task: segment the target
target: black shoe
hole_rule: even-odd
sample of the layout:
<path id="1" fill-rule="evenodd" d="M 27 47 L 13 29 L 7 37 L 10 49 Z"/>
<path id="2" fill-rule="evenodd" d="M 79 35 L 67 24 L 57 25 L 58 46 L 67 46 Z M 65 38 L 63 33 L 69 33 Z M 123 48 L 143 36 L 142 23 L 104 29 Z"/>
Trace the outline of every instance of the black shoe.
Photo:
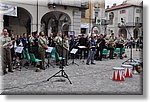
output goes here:
<path id="1" fill-rule="evenodd" d="M 91 65 L 88 63 L 86 63 L 86 65 Z"/>
<path id="2" fill-rule="evenodd" d="M 7 71 L 5 71 L 4 70 L 3 75 L 7 74 Z"/>
<path id="3" fill-rule="evenodd" d="M 13 73 L 15 71 L 11 70 L 9 70 L 7 71 Z"/>
<path id="4" fill-rule="evenodd" d="M 96 65 L 96 63 L 92 63 L 90 64 Z"/>

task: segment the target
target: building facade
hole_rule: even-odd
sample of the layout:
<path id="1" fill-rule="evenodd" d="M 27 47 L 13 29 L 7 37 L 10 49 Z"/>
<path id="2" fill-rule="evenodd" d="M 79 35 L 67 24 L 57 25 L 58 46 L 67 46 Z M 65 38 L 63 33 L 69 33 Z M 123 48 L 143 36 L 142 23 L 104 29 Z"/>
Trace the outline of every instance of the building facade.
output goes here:
<path id="1" fill-rule="evenodd" d="M 84 34 L 92 33 L 96 33 L 101 34 L 99 33 L 104 33 L 104 28 L 102 24 L 101 23 L 102 20 L 105 16 L 105 0 L 85 0 L 89 2 L 89 4 L 88 2 L 89 6 L 88 9 L 82 9 L 81 14 L 81 33 Z M 96 21 L 100 20 L 99 21 L 99 22 Z"/>
<path id="2" fill-rule="evenodd" d="M 134 37 L 135 39 L 138 38 L 138 37 L 143 35 L 143 29 L 142 31 L 143 27 L 142 28 L 143 24 L 143 6 L 142 2 L 139 4 L 133 4 L 129 3 L 126 1 L 124 2 L 120 5 L 118 5 L 114 4 L 113 6 L 109 8 L 109 6 L 107 7 L 106 12 L 106 18 L 109 22 L 108 26 L 107 27 L 107 34 L 111 34 L 112 32 L 117 36 L 121 35 L 119 34 L 124 34 L 126 38 Z"/>
<path id="3" fill-rule="evenodd" d="M 41 31 L 45 31 L 46 34 L 55 33 L 61 32 L 62 30 L 65 31 L 74 31 L 76 35 L 77 34 L 80 34 L 81 16 L 81 10 L 83 9 L 87 9 L 86 4 L 83 0 L 35 0 L 31 1 L 27 0 L 22 1 L 18 0 L 5 0 L 5 2 L 1 2 L 1 7 L 7 8 L 8 10 L 9 6 L 7 5 L 10 5 L 16 7 L 17 7 L 17 16 L 11 16 L 5 15 L 1 13 L 1 17 L 0 21 L 1 29 L 2 31 L 2 28 L 6 28 L 8 29 L 10 33 L 16 34 L 16 35 L 24 33 L 30 34 L 31 32 L 36 31 L 40 32 Z M 2 6 L 2 4 L 4 5 L 6 6 Z"/>

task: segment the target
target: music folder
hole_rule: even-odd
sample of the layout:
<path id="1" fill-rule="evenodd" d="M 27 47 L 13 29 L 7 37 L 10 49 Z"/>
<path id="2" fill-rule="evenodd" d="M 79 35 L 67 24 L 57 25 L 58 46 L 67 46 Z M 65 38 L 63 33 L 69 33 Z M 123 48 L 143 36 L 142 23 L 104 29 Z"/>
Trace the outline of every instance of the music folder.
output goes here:
<path id="1" fill-rule="evenodd" d="M 48 50 L 47 48 L 46 52 L 51 53 L 51 52 L 53 48 L 54 47 L 48 47 Z"/>
<path id="2" fill-rule="evenodd" d="M 24 47 L 17 47 L 15 50 L 15 52 L 20 53 L 22 53 Z"/>
<path id="3" fill-rule="evenodd" d="M 79 49 L 75 49 L 73 48 L 70 53 L 72 54 L 76 54 L 78 50 Z"/>

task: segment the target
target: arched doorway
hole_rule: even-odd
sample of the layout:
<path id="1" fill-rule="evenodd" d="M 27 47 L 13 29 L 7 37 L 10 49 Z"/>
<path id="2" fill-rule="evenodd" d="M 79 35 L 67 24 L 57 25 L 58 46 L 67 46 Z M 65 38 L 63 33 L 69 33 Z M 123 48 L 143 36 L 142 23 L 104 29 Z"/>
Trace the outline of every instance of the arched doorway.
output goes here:
<path id="1" fill-rule="evenodd" d="M 93 26 L 92 29 L 92 33 L 97 34 L 101 33 L 100 32 L 100 28 L 96 26 Z"/>
<path id="2" fill-rule="evenodd" d="M 124 37 L 127 38 L 127 30 L 124 28 L 120 28 L 119 31 L 119 35 L 124 34 Z"/>
<path id="3" fill-rule="evenodd" d="M 138 28 L 136 28 L 136 30 L 135 28 L 133 32 L 134 34 L 133 38 L 134 36 L 134 39 L 137 39 L 139 36 L 139 32 L 140 32 Z"/>
<path id="4" fill-rule="evenodd" d="M 51 12 L 50 12 L 44 15 L 41 20 L 41 30 L 43 31 L 48 35 L 50 33 L 52 33 L 57 34 L 57 33 L 62 31 L 62 25 L 65 23 L 64 27 L 63 25 L 63 29 L 64 31 L 68 31 L 72 28 L 70 28 L 71 23 L 71 19 L 70 19 L 69 15 L 63 12 L 57 11 L 53 11 Z"/>
<path id="5" fill-rule="evenodd" d="M 11 34 L 17 35 L 25 33 L 30 34 L 31 32 L 31 21 L 32 17 L 30 13 L 25 9 L 21 7 L 17 7 L 17 17 L 9 16 L 5 15 L 3 16 L 4 22 L 4 28 L 7 28 L 11 36 Z"/>

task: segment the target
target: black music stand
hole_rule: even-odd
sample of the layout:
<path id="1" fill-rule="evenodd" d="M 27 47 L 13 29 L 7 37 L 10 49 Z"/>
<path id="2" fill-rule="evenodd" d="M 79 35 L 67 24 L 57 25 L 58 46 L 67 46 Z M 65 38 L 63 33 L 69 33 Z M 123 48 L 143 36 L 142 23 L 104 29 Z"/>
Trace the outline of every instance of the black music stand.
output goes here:
<path id="1" fill-rule="evenodd" d="M 70 53 L 74 56 L 73 57 L 72 63 L 68 64 L 70 65 L 74 65 L 74 64 L 78 66 L 79 66 L 76 62 L 75 64 L 74 58 L 75 60 L 75 54 L 77 53 L 78 49 L 75 49 L 73 48 Z"/>
<path id="2" fill-rule="evenodd" d="M 47 80 L 48 82 L 51 78 L 56 77 L 62 77 L 68 79 L 68 80 L 70 83 L 71 85 L 72 83 L 64 69 L 64 58 L 63 58 L 62 59 L 62 64 L 61 62 L 59 69 L 60 67 L 60 71 L 59 71 L 55 74 L 53 75 L 49 78 Z M 62 33 L 62 45 L 61 43 L 62 51 L 62 57 L 63 57 L 63 42 L 64 35 Z M 69 25 L 66 23 L 64 23 L 61 28 L 61 29 L 63 33 L 63 29 L 64 25 Z"/>
<path id="3" fill-rule="evenodd" d="M 50 58 L 48 54 L 48 64 L 47 62 L 46 67 L 47 68 L 51 67 L 50 66 L 50 65 L 54 68 L 55 68 L 50 62 L 49 58 Z M 49 48 L 45 51 L 49 54 L 50 53 L 52 52 L 53 48 L 54 47 L 47 47 Z"/>

